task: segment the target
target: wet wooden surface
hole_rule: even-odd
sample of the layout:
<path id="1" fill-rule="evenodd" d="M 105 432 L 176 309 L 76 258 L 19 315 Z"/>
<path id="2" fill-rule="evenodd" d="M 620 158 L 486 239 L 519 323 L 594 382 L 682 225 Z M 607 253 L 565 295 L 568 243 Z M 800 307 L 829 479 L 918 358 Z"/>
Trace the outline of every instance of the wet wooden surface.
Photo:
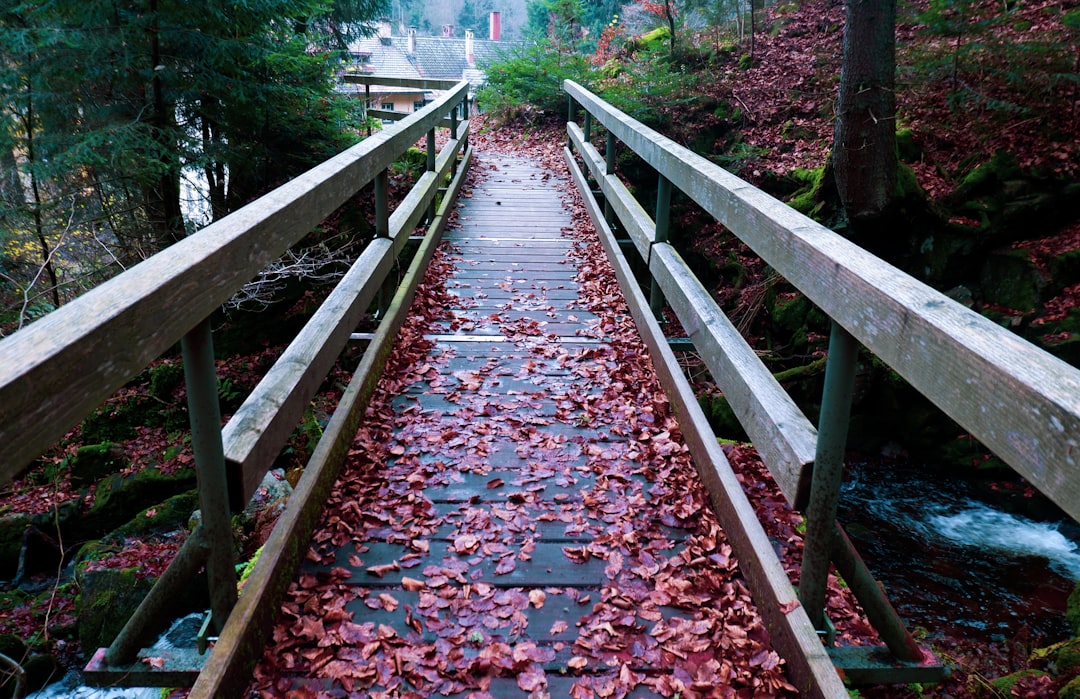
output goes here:
<path id="1" fill-rule="evenodd" d="M 606 335 L 580 295 L 572 238 L 562 233 L 572 223 L 551 175 L 526 162 L 487 156 L 475 166 L 487 172 L 483 183 L 462 196 L 458 222 L 445 233 L 454 265 L 445 285 L 452 299 L 449 316 L 429 329 L 430 352 L 391 402 L 395 415 L 385 462 L 356 466 L 364 475 L 338 486 L 340 501 L 358 503 L 347 527 L 338 526 L 335 535 L 316 534 L 313 551 L 300 573 L 300 587 L 332 579 L 350 591 L 342 597 L 354 631 L 376 644 L 408 643 L 418 665 L 440 665 L 429 653 L 444 654 L 446 665 L 418 685 L 400 677 L 418 677 L 374 656 L 355 684 L 367 691 L 420 691 L 423 696 L 469 696 L 489 654 L 514 655 L 513 665 L 494 663 L 479 685 L 495 697 L 570 696 L 575 681 L 598 688 L 632 672 L 651 677 L 671 673 L 676 658 L 657 637 L 666 623 L 677 629 L 710 612 L 696 597 L 658 591 L 656 570 L 681 565 L 690 535 L 683 520 L 656 514 L 645 502 L 671 492 L 639 452 L 634 424 L 647 407 L 612 398 L 612 388 L 621 378 Z M 330 691 L 326 696 L 349 696 L 319 672 L 300 672 L 341 657 L 317 646 L 284 663 L 295 663 L 294 691 Z M 542 694 L 530 694 L 524 673 L 543 672 Z M 627 697 L 657 696 L 650 687 L 640 683 Z M 599 402 L 620 408 L 597 416 Z M 738 594 L 736 605 L 748 604 L 748 594 Z"/>

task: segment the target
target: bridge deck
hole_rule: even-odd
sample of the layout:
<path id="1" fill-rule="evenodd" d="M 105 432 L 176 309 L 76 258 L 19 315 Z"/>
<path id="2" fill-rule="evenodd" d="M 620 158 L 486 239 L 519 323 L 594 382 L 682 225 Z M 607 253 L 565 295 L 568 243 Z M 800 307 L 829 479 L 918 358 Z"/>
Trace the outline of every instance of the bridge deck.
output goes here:
<path id="1" fill-rule="evenodd" d="M 627 696 L 690 695 L 693 683 L 709 697 L 721 685 L 764 693 L 787 684 L 691 466 L 655 380 L 628 371 L 626 360 L 641 364 L 644 351 L 615 292 L 597 306 L 581 287 L 598 283 L 595 245 L 589 248 L 562 233 L 572 222 L 554 174 L 527 160 L 482 154 L 473 188 L 461 201 L 458 224 L 447 231 L 449 270 L 443 313 L 415 336 L 403 331 L 399 350 L 427 348 L 396 374 L 408 376 L 370 411 L 286 605 L 272 643 L 256 671 L 256 686 L 296 692 L 330 690 L 332 697 L 363 689 L 463 697 L 479 689 L 501 698 L 546 691 L 552 696 L 604 696 L 637 687 Z"/>

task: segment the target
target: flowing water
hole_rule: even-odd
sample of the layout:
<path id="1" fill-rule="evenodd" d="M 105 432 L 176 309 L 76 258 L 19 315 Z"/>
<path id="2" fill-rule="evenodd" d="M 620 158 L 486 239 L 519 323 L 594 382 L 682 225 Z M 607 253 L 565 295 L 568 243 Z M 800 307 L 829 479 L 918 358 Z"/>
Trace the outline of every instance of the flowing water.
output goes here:
<path id="1" fill-rule="evenodd" d="M 875 576 L 883 583 L 894 605 L 911 627 L 924 627 L 932 634 L 949 634 L 990 640 L 1013 637 L 1025 630 L 1052 642 L 1069 635 L 1064 616 L 1066 600 L 1080 574 L 1080 527 L 1050 505 L 1040 508 L 1045 517 L 1037 521 L 1017 512 L 1017 496 L 991 500 L 992 491 L 970 482 L 929 478 L 912 469 L 863 464 L 849 470 L 838 514 Z M 1020 495 L 1020 504 L 1031 504 Z"/>
<path id="2" fill-rule="evenodd" d="M 90 687 L 83 684 L 81 672 L 71 671 L 62 679 L 37 692 L 28 695 L 27 699 L 160 699 L 163 691 L 159 688 L 112 688 Z M 192 614 L 173 622 L 169 629 L 153 644 L 152 648 L 165 649 L 183 647 L 192 647 L 202 622 L 202 614 Z"/>

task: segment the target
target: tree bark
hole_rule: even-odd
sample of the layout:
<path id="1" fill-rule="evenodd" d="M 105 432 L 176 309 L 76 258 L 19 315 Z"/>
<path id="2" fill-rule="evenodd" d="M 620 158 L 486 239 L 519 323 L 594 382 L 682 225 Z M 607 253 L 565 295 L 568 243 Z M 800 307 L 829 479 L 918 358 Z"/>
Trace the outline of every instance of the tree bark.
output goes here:
<path id="1" fill-rule="evenodd" d="M 157 1 L 151 0 L 149 7 L 152 24 L 148 27 L 151 71 L 151 113 L 148 121 L 154 138 L 159 144 L 162 162 L 161 172 L 153 182 L 143 186 L 148 218 L 153 231 L 155 252 L 163 249 L 184 237 L 183 217 L 180 202 L 180 184 L 179 159 L 176 154 L 175 130 L 175 104 L 166 98 L 159 70 L 162 65 L 162 55 L 159 37 Z"/>
<path id="2" fill-rule="evenodd" d="M 896 0 L 847 0 L 837 121 L 835 126 L 832 164 L 839 197 L 850 221 L 855 224 L 879 217 L 887 212 L 896 199 L 897 161 L 895 130 L 895 36 Z"/>

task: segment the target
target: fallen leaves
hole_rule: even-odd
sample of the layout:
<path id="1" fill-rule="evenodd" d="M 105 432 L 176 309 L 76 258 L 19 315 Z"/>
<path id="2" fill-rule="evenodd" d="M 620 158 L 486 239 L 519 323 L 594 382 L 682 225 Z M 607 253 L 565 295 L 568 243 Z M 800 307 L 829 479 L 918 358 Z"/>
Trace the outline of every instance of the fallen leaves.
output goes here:
<path id="1" fill-rule="evenodd" d="M 445 249 L 439 253 L 368 410 L 341 477 L 328 499 L 321 530 L 312 541 L 307 571 L 292 588 L 273 639 L 255 673 L 256 687 L 296 686 L 303 677 L 321 678 L 350 692 L 444 694 L 488 691 L 497 677 L 536 697 L 551 692 L 552 668 L 574 675 L 572 697 L 621 697 L 640 686 L 650 693 L 710 696 L 712 682 L 736 692 L 782 695 L 794 693 L 738 573 L 736 562 L 703 492 L 678 426 L 579 202 L 567 195 L 576 228 L 568 259 L 586 262 L 574 282 L 581 292 L 552 304 L 541 287 L 526 302 L 542 307 L 571 306 L 575 317 L 592 317 L 587 343 L 556 343 L 537 322 L 512 317 L 521 282 L 515 273 L 495 301 L 499 314 L 476 310 L 475 320 L 505 329 L 488 357 L 459 353 L 459 345 L 435 347 L 427 337 L 430 322 L 453 328 L 457 305 L 438 280 L 453 266 Z M 552 166 L 562 160 L 556 146 L 545 146 Z M 509 351 L 524 358 L 507 364 L 499 358 Z M 512 377 L 512 391 L 493 390 Z M 474 186 L 474 201 L 486 196 L 482 187 Z M 331 567 L 346 560 L 353 571 Z"/>

